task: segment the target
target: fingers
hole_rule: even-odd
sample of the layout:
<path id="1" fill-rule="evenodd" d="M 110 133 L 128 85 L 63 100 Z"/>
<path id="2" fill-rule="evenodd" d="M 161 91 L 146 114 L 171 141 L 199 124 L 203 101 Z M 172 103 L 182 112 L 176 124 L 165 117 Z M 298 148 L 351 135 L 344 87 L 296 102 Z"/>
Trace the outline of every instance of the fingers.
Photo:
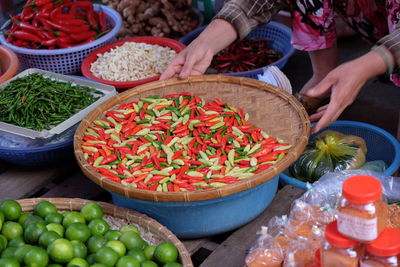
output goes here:
<path id="1" fill-rule="evenodd" d="M 178 55 L 167 68 L 161 75 L 159 80 L 163 80 L 177 76 L 181 71 L 182 69 L 182 65 L 184 64 L 185 60 L 185 56 L 183 52 L 179 54 Z"/>
<path id="2" fill-rule="evenodd" d="M 331 102 L 327 107 L 326 110 L 321 111 L 320 114 L 322 115 L 317 124 L 313 127 L 312 126 L 311 132 L 313 133 L 317 132 L 331 124 L 332 122 L 336 121 L 344 109 L 344 107 L 337 105 L 336 104 Z"/>
<path id="3" fill-rule="evenodd" d="M 193 66 L 195 65 L 196 61 L 195 57 L 191 54 L 189 54 L 185 61 L 182 69 L 180 73 L 179 72 L 179 77 L 182 78 L 186 78 L 192 74 Z"/>
<path id="4" fill-rule="evenodd" d="M 317 109 L 316 112 L 309 117 L 310 121 L 316 121 L 320 119 L 324 114 L 325 113 L 328 106 L 329 105 L 324 105 L 326 106 L 323 106 Z"/>
<path id="5" fill-rule="evenodd" d="M 315 86 L 306 91 L 305 94 L 306 95 L 310 97 L 321 98 L 323 98 L 329 94 L 329 92 L 330 92 L 335 80 L 328 75 L 327 77 L 326 77 L 320 82 Z"/>

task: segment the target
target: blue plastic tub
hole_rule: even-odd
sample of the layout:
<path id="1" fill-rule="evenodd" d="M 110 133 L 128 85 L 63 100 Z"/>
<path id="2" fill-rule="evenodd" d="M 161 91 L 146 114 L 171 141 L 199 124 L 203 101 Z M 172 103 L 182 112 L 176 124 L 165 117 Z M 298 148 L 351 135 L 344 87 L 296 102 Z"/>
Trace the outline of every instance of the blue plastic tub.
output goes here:
<path id="1" fill-rule="evenodd" d="M 279 68 L 282 69 L 285 65 L 287 61 L 293 54 L 295 50 L 291 44 L 291 30 L 286 26 L 280 23 L 276 22 L 270 22 L 267 24 L 261 25 L 254 29 L 246 38 L 250 39 L 253 38 L 257 38 L 268 39 L 273 40 L 271 46 L 274 50 L 279 51 L 283 54 L 282 58 L 269 65 L 266 65 L 265 67 L 243 72 L 227 73 L 223 73 L 224 75 L 245 77 L 257 79 L 259 77 L 256 75 L 263 73 L 265 68 L 271 65 L 275 65 Z M 180 39 L 179 41 L 186 45 L 188 45 L 204 30 L 206 26 L 201 26 Z"/>
<path id="2" fill-rule="evenodd" d="M 388 166 L 384 173 L 392 176 L 400 166 L 400 144 L 390 133 L 378 127 L 366 123 L 351 121 L 337 121 L 321 131 L 328 130 L 333 130 L 347 134 L 359 136 L 365 140 L 367 146 L 367 150 L 366 161 L 383 160 Z M 289 184 L 307 190 L 306 183 L 298 180 L 287 175 L 285 172 L 280 174 L 280 182 L 282 185 Z M 317 134 L 315 134 L 310 137 L 312 138 Z"/>
<path id="3" fill-rule="evenodd" d="M 74 155 L 73 150 L 73 141 L 71 138 L 70 140 L 51 145 L 40 147 L 24 148 L 20 148 L 0 147 L 0 159 L 13 164 L 22 166 L 35 167 L 39 167 L 55 165 L 63 164 L 66 161 L 72 159 Z"/>
<path id="4" fill-rule="evenodd" d="M 270 180 L 256 187 L 234 194 L 224 197 L 205 201 L 187 202 L 157 202 L 128 198 L 124 196 L 110 192 L 115 205 L 126 207 L 143 213 L 155 219 L 165 226 L 180 238 L 197 238 L 214 235 L 229 231 L 239 227 L 247 223 L 256 217 L 270 204 L 276 193 L 280 177 L 276 176 Z"/>

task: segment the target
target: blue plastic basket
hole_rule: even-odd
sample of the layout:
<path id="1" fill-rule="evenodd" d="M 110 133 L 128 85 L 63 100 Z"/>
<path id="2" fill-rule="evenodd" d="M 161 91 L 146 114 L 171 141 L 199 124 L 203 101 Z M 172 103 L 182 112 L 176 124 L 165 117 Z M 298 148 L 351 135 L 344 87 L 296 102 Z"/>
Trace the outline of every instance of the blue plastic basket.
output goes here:
<path id="1" fill-rule="evenodd" d="M 106 14 L 109 27 L 113 27 L 111 31 L 100 38 L 86 44 L 64 49 L 44 50 L 46 49 L 29 49 L 16 46 L 7 42 L 3 35 L 0 35 L 0 40 L 1 44 L 13 50 L 17 55 L 19 59 L 21 69 L 36 68 L 63 74 L 72 74 L 80 72 L 81 64 L 84 58 L 94 50 L 102 46 L 115 40 L 118 33 L 122 26 L 122 19 L 119 13 L 112 8 L 102 5 L 94 4 L 94 9 L 98 11 L 102 10 Z M 4 27 L 10 22 L 7 22 L 2 26 Z"/>
<path id="2" fill-rule="evenodd" d="M 252 31 L 250 33 L 246 38 L 249 39 L 253 38 L 257 38 L 273 40 L 271 46 L 273 49 L 282 53 L 283 57 L 269 65 L 266 65 L 265 67 L 243 72 L 227 73 L 223 73 L 224 75 L 246 77 L 257 79 L 257 74 L 262 74 L 267 67 L 275 64 L 278 68 L 282 69 L 285 65 L 287 61 L 293 54 L 295 50 L 291 44 L 291 30 L 286 26 L 280 23 L 276 22 L 268 22 L 270 23 L 259 26 Z M 187 45 L 188 45 L 204 30 L 206 26 L 201 26 L 180 39 L 179 41 Z"/>
<path id="3" fill-rule="evenodd" d="M 51 145 L 40 147 L 24 148 L 20 148 L 0 147 L 0 159 L 13 164 L 22 166 L 37 167 L 49 166 L 54 165 L 63 164 L 67 160 L 72 159 L 74 155 L 73 150 L 73 142 L 72 138 L 66 141 Z"/>
<path id="4" fill-rule="evenodd" d="M 384 173 L 392 176 L 400 166 L 400 144 L 390 133 L 378 127 L 366 123 L 351 121 L 337 121 L 321 131 L 328 130 L 333 130 L 347 134 L 359 136 L 365 140 L 367 146 L 367 150 L 366 161 L 383 160 L 388 166 Z M 287 175 L 285 172 L 280 174 L 280 183 L 284 185 L 289 184 L 307 190 L 306 183 L 298 180 Z M 317 133 L 310 137 L 313 138 Z"/>
<path id="5" fill-rule="evenodd" d="M 229 231 L 239 227 L 247 223 L 256 217 L 270 204 L 276 193 L 279 181 L 279 177 L 277 176 L 260 185 L 244 191 L 224 197 L 205 201 L 183 202 L 158 202 L 142 200 L 127 197 L 111 192 L 112 198 L 114 204 L 132 209 L 148 215 L 164 225 L 180 238 L 197 238 L 214 235 Z"/>

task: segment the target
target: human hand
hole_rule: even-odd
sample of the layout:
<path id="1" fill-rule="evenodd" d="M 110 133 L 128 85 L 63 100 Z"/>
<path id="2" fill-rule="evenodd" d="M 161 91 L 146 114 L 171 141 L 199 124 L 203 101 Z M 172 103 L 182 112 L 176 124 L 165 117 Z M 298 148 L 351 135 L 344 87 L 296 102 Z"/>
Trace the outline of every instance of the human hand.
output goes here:
<path id="1" fill-rule="evenodd" d="M 190 45 L 180 52 L 174 60 L 162 74 L 160 80 L 167 79 L 173 77 L 186 78 L 191 75 L 199 75 L 203 74 L 211 63 L 213 56 L 222 49 L 226 47 L 236 39 L 238 35 L 234 27 L 226 21 L 221 19 L 214 19 L 195 40 L 190 43 Z"/>
<path id="2" fill-rule="evenodd" d="M 187 47 L 177 55 L 177 56 L 164 72 L 163 72 L 159 80 L 163 80 L 174 77 L 185 78 L 192 75 L 199 75 L 203 74 L 211 63 L 214 54 L 213 53 L 206 44 L 202 43 L 201 40 L 196 39 Z"/>

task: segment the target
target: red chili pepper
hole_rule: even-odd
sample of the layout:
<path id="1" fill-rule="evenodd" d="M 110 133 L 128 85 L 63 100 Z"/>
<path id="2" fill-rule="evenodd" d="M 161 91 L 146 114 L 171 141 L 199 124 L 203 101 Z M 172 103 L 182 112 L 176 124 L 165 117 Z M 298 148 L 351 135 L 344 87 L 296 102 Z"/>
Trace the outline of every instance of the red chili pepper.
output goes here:
<path id="1" fill-rule="evenodd" d="M 103 159 L 103 162 L 102 160 L 101 165 L 104 165 L 117 160 L 118 158 L 116 154 L 110 154 L 110 155 Z"/>
<path id="2" fill-rule="evenodd" d="M 41 43 L 41 39 L 37 36 L 31 33 L 23 31 L 14 31 L 16 32 L 12 33 L 13 36 L 18 39 L 26 41 L 30 41 L 34 42 Z"/>
<path id="3" fill-rule="evenodd" d="M 70 27 L 61 25 L 52 21 L 48 20 L 47 19 L 47 24 L 56 29 L 67 33 L 77 33 L 84 32 L 89 30 L 89 26 L 85 24 L 83 25 Z"/>
<path id="4" fill-rule="evenodd" d="M 72 39 L 79 42 L 95 36 L 96 34 L 96 32 L 94 31 L 86 31 L 88 32 L 75 33 L 70 35 Z M 118 118 L 114 116 L 110 116 L 113 117 L 113 118 L 118 120 Z"/>
<path id="5" fill-rule="evenodd" d="M 97 13 L 98 15 L 100 27 L 100 30 L 103 32 L 107 30 L 107 21 L 106 14 L 103 12 L 99 12 Z"/>

